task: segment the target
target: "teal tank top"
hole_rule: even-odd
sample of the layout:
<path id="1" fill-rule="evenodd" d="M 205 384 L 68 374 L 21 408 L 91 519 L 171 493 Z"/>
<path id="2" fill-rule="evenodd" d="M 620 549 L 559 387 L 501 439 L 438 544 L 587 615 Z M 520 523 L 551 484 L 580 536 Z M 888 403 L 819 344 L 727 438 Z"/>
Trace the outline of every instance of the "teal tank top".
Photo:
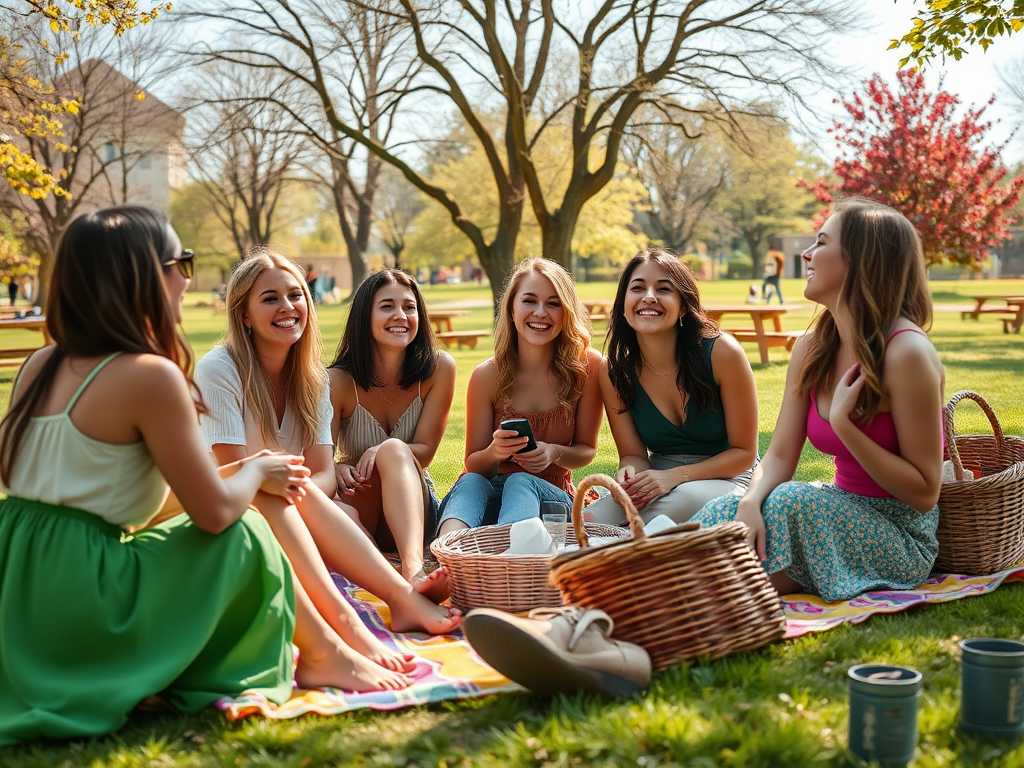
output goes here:
<path id="1" fill-rule="evenodd" d="M 707 382 L 714 390 L 714 399 L 710 409 L 700 413 L 692 397 L 685 407 L 685 423 L 677 427 L 659 411 L 644 389 L 635 373 L 632 377 L 636 395 L 634 404 L 629 410 L 640 436 L 651 454 L 681 454 L 705 456 L 717 455 L 730 448 L 719 387 L 715 381 L 711 361 L 711 354 L 716 338 L 701 340 L 707 364 Z"/>

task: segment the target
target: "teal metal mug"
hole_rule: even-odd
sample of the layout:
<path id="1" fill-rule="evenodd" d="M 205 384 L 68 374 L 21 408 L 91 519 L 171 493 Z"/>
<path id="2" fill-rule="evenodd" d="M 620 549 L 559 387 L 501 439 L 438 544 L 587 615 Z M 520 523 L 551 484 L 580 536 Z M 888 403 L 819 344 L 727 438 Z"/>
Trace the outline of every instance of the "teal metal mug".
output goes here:
<path id="1" fill-rule="evenodd" d="M 996 639 L 966 639 L 959 644 L 962 650 L 962 676 L 961 727 L 966 731 L 995 736 L 1019 737 L 1024 734 L 1024 643 L 1012 640 Z"/>
<path id="2" fill-rule="evenodd" d="M 914 757 L 918 739 L 917 717 L 922 677 L 915 669 L 881 664 L 862 664 L 848 669 L 850 722 L 849 727 L 849 748 L 859 759 L 876 761 L 880 766 L 906 766 Z"/>

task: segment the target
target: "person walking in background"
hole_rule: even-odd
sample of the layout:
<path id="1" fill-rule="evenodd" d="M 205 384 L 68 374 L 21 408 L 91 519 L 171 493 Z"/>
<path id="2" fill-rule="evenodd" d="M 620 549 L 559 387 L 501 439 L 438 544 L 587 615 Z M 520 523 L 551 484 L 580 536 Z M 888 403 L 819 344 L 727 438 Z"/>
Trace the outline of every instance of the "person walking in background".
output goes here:
<path id="1" fill-rule="evenodd" d="M 22 297 L 28 302 L 32 304 L 33 298 L 33 285 L 32 276 L 26 275 L 22 277 L 20 284 L 20 289 Z"/>
<path id="2" fill-rule="evenodd" d="M 321 304 L 322 300 L 318 294 L 320 282 L 320 276 L 314 265 L 310 263 L 306 267 L 306 281 L 312 300 L 314 304 Z"/>
<path id="3" fill-rule="evenodd" d="M 16 302 L 19 291 L 18 281 L 17 278 L 12 275 L 8 281 L 8 293 L 10 306 L 14 306 Z"/>
<path id="4" fill-rule="evenodd" d="M 781 292 L 780 280 L 784 270 L 785 259 L 782 253 L 775 250 L 770 250 L 766 255 L 765 271 L 766 275 L 762 284 L 762 297 L 766 303 L 770 303 L 771 294 L 773 289 L 779 300 L 780 305 L 784 302 Z"/>

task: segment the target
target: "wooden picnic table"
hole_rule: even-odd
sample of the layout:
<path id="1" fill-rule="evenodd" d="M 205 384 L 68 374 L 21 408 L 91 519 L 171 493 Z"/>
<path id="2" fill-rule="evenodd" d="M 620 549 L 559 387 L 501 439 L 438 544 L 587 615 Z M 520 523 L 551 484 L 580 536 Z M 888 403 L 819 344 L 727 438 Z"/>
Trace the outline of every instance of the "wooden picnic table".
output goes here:
<path id="1" fill-rule="evenodd" d="M 0 319 L 0 330 L 9 330 L 24 329 L 41 331 L 43 335 L 43 343 L 34 347 L 12 348 L 0 348 L 0 366 L 13 366 L 20 365 L 27 356 L 43 346 L 53 343 L 53 339 L 48 332 L 45 317 L 41 315 L 31 315 L 23 318 Z"/>
<path id="2" fill-rule="evenodd" d="M 598 300 L 583 300 L 582 304 L 591 317 L 598 316 L 604 316 L 606 319 L 610 314 L 615 300 L 600 299 Z"/>
<path id="3" fill-rule="evenodd" d="M 1015 294 L 1008 294 L 1000 295 L 988 294 L 984 295 L 971 296 L 975 303 L 974 309 L 961 311 L 961 318 L 965 320 L 969 317 L 975 320 L 979 320 L 981 314 L 1001 314 L 1006 315 L 1003 320 L 1003 327 L 1004 333 L 1009 333 L 1012 327 L 1014 333 L 1019 333 L 1024 325 L 1024 296 Z M 990 301 L 1004 302 L 1005 306 L 996 307 L 984 305 Z"/>
<path id="4" fill-rule="evenodd" d="M 744 304 L 720 305 L 705 306 L 706 315 L 720 326 L 722 331 L 729 333 L 742 342 L 753 342 L 758 345 L 761 363 L 769 364 L 768 348 L 773 347 L 785 347 L 789 352 L 797 339 L 803 335 L 804 330 L 784 331 L 781 322 L 782 316 L 789 313 L 802 311 L 807 308 L 803 305 L 788 304 L 774 305 Z M 748 315 L 753 322 L 753 328 L 726 328 L 721 326 L 721 317 L 730 314 Z M 771 321 L 773 330 L 766 330 L 764 321 Z"/>
<path id="5" fill-rule="evenodd" d="M 468 310 L 439 310 L 429 312 L 428 317 L 434 328 L 437 333 L 454 331 L 452 318 L 466 316 L 472 313 Z"/>

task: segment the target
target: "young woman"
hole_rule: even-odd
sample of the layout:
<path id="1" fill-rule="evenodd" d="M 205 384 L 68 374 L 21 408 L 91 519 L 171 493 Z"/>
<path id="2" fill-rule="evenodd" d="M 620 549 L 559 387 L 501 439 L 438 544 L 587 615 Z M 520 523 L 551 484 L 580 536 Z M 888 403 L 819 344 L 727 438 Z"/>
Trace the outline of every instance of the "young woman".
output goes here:
<path id="1" fill-rule="evenodd" d="M 696 283 L 689 269 L 673 255 L 657 248 L 636 254 L 622 272 L 609 324 L 608 357 L 602 365 L 600 380 L 605 407 L 619 455 L 619 470 L 616 477 L 646 521 L 665 514 L 679 524 L 688 520 L 709 500 L 746 488 L 757 453 L 758 404 L 753 374 L 745 353 L 734 337 L 720 333 L 704 313 Z M 624 511 L 608 496 L 586 508 L 596 522 L 624 523 Z"/>
<path id="2" fill-rule="evenodd" d="M 350 649 L 353 674 L 348 689 L 367 690 L 408 684 L 413 658 L 388 648 L 371 633 L 334 585 L 327 566 L 383 599 L 390 606 L 392 630 L 448 633 L 460 623 L 459 611 L 438 606 L 419 593 L 391 567 L 349 516 L 331 501 L 337 490 L 330 425 L 332 416 L 327 375 L 321 363 L 320 336 L 308 286 L 299 268 L 291 261 L 270 251 L 256 250 L 234 268 L 227 289 L 228 332 L 223 342 L 203 357 L 196 368 L 196 381 L 211 411 L 200 419 L 203 436 L 219 464 L 225 465 L 262 448 L 301 454 L 311 474 L 303 495 L 290 504 L 279 496 L 259 494 L 255 502 L 289 557 L 301 587 L 343 644 Z"/>
<path id="3" fill-rule="evenodd" d="M 246 509 L 258 491 L 294 500 L 309 474 L 299 456 L 261 454 L 244 458 L 219 475 L 202 442 L 195 414 L 205 409 L 190 380 L 191 353 L 176 328 L 181 319 L 180 302 L 192 271 L 192 259 L 162 216 L 145 208 L 123 207 L 86 214 L 70 224 L 58 245 L 46 307 L 47 325 L 56 343 L 31 355 L 17 377 L 0 439 L 0 478 L 8 495 L 0 504 L 0 747 L 41 737 L 62 738 L 98 735 L 118 729 L 139 702 L 156 693 L 181 710 L 195 712 L 219 698 L 253 688 L 279 704 L 289 697 L 292 685 L 292 636 L 301 647 L 298 678 L 316 686 L 337 682 L 323 658 L 329 653 L 304 623 L 295 631 L 295 602 L 290 565 L 263 519 Z M 186 511 L 163 524 L 152 525 L 162 505 L 165 515 Z"/>
<path id="4" fill-rule="evenodd" d="M 936 535 L 943 449 L 942 420 L 944 373 L 936 351 L 924 332 L 931 320 L 931 303 L 919 236 L 906 217 L 886 206 L 858 199 L 839 204 L 817 234 L 816 242 L 803 253 L 808 279 L 803 295 L 824 307 L 813 327 L 794 347 L 783 402 L 771 443 L 743 497 L 728 497 L 711 502 L 693 518 L 708 525 L 734 518 L 749 525 L 751 542 L 780 593 L 814 591 L 828 601 L 845 600 L 870 589 L 912 589 L 927 579 L 937 553 Z M 835 483 L 818 486 L 791 481 L 805 440 L 836 459 Z"/>
<path id="5" fill-rule="evenodd" d="M 435 533 L 438 500 L 427 468 L 445 432 L 454 393 L 456 370 L 454 359 L 438 348 L 418 285 L 409 275 L 387 268 L 369 275 L 357 289 L 335 361 L 328 370 L 333 411 L 331 431 L 341 458 L 334 468 L 341 498 L 357 511 L 360 524 L 378 542 L 398 549 L 403 577 L 434 600 L 443 600 L 448 596 L 447 578 L 442 570 L 424 574 L 423 555 L 424 538 Z"/>
<path id="6" fill-rule="evenodd" d="M 589 321 L 568 273 L 553 261 L 534 257 L 521 262 L 512 274 L 500 305 L 495 331 L 495 355 L 476 368 L 468 384 L 465 471 L 442 503 L 440 533 L 482 525 L 489 501 L 500 505 L 496 522 L 503 524 L 538 516 L 543 500 L 571 504 L 571 470 L 588 465 L 595 455 L 601 416 L 601 401 L 598 377 L 601 355 L 590 347 Z M 538 447 L 523 453 L 529 439 L 500 427 L 502 420 L 528 419 Z"/>

